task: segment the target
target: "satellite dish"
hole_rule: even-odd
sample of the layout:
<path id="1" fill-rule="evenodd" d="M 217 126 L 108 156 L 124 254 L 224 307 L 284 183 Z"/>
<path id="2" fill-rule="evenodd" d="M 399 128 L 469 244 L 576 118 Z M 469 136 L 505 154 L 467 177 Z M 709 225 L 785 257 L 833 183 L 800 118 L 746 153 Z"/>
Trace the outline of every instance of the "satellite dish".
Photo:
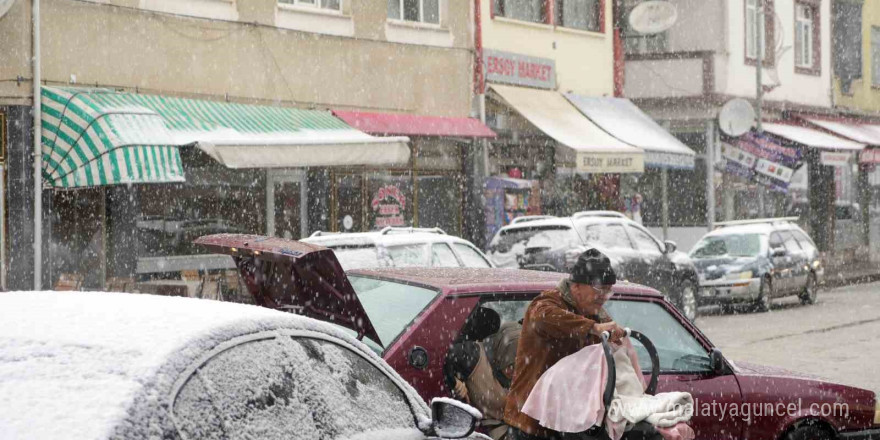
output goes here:
<path id="1" fill-rule="evenodd" d="M 628 23 L 632 29 L 642 34 L 654 34 L 662 32 L 670 28 L 676 23 L 678 16 L 676 7 L 668 1 L 651 0 L 640 3 L 629 13 Z"/>
<path id="2" fill-rule="evenodd" d="M 740 136 L 751 130 L 756 121 L 756 114 L 752 106 L 747 100 L 740 98 L 734 98 L 725 103 L 721 109 L 718 116 L 718 120 L 720 128 L 725 134 L 735 137 Z"/>
<path id="3" fill-rule="evenodd" d="M 2 18 L 8 11 L 11 7 L 15 0 L 0 0 L 0 18 Z"/>

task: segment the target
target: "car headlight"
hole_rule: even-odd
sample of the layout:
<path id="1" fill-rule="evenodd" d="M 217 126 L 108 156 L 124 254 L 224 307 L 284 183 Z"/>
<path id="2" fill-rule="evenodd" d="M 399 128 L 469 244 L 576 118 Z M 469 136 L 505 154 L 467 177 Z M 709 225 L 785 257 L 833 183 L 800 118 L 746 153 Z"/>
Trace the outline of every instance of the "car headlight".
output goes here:
<path id="1" fill-rule="evenodd" d="M 754 272 L 750 271 L 743 271 L 741 272 L 732 272 L 727 274 L 726 277 L 728 279 L 748 279 L 752 278 Z"/>

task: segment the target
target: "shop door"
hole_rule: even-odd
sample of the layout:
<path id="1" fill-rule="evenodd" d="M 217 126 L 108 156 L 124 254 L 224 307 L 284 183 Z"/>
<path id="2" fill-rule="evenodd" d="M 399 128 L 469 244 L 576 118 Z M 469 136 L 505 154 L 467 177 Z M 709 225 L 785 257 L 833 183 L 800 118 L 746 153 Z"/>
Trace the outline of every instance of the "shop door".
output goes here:
<path id="1" fill-rule="evenodd" d="M 364 230 L 364 211 L 363 176 L 359 174 L 344 174 L 336 176 L 333 189 L 334 199 L 332 203 L 331 209 L 335 211 L 333 227 L 335 231 L 346 232 L 355 232 Z"/>
<path id="2" fill-rule="evenodd" d="M 296 239 L 303 238 L 307 231 L 307 193 L 304 173 L 298 170 L 291 171 L 270 172 L 267 177 L 268 182 L 267 189 L 267 229 L 268 235 L 289 239 Z"/>

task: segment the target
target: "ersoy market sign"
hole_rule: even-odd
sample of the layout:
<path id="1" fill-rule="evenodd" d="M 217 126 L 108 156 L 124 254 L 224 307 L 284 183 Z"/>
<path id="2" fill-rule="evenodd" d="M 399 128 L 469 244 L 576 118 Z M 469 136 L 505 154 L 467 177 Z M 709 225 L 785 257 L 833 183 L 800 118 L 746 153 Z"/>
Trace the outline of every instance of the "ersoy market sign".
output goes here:
<path id="1" fill-rule="evenodd" d="M 405 226 L 404 215 L 407 201 L 405 196 L 396 185 L 384 185 L 378 189 L 371 201 L 371 207 L 375 214 L 375 227 L 382 228 L 389 226 Z"/>
<path id="2" fill-rule="evenodd" d="M 484 70 L 486 80 L 490 82 L 527 86 L 546 89 L 556 89 L 556 82 L 555 60 L 533 57 L 513 53 L 490 50 L 484 50 Z"/>
<path id="3" fill-rule="evenodd" d="M 644 170 L 644 155 L 637 153 L 600 153 L 586 152 L 578 151 L 576 161 L 576 171 L 586 173 L 642 173 Z"/>
<path id="4" fill-rule="evenodd" d="M 842 167 L 848 165 L 852 156 L 850 152 L 834 152 L 824 151 L 820 153 L 820 161 L 821 165 Z"/>

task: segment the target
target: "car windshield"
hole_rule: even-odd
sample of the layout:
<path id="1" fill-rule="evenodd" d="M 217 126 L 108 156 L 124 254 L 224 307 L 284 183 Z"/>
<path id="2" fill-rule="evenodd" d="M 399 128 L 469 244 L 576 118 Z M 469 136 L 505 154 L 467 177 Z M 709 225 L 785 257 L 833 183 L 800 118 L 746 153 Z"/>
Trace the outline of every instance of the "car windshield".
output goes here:
<path id="1" fill-rule="evenodd" d="M 530 227 L 510 229 L 502 231 L 499 235 L 495 237 L 489 247 L 489 252 L 497 252 L 502 253 L 515 252 L 520 253 L 524 252 L 526 248 L 538 247 L 557 248 L 564 247 L 578 240 L 571 227 L 561 225 L 557 226 Z"/>
<path id="2" fill-rule="evenodd" d="M 690 257 L 699 259 L 726 256 L 737 257 L 754 257 L 759 255 L 761 250 L 761 234 L 729 234 L 707 237 L 703 238 L 694 248 L 691 252 Z"/>
<path id="3" fill-rule="evenodd" d="M 405 331 L 416 317 L 439 295 L 438 291 L 410 285 L 360 276 L 350 275 L 349 279 L 359 299 L 385 347 L 389 347 L 397 337 Z M 364 342 L 377 353 L 381 354 L 382 348 L 365 338 Z"/>

